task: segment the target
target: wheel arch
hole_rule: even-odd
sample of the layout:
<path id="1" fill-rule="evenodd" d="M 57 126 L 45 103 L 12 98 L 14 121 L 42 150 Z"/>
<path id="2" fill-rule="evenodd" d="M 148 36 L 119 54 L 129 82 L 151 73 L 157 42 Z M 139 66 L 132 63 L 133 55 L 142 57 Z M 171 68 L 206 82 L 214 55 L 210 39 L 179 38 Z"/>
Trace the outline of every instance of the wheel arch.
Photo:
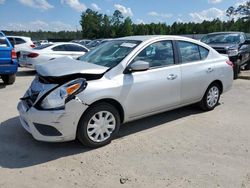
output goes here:
<path id="1" fill-rule="evenodd" d="M 101 99 L 94 102 L 89 105 L 89 107 L 90 107 L 99 103 L 106 103 L 110 104 L 115 107 L 118 111 L 120 116 L 121 123 L 125 122 L 124 121 L 124 119 L 125 115 L 123 106 L 116 100 L 111 98 L 103 98 L 105 99 Z"/>
<path id="2" fill-rule="evenodd" d="M 222 81 L 218 80 L 213 80 L 215 81 L 211 82 L 207 88 L 208 88 L 213 84 L 218 84 L 220 88 L 219 87 L 220 91 L 220 94 L 224 93 L 223 92 L 223 85 Z"/>

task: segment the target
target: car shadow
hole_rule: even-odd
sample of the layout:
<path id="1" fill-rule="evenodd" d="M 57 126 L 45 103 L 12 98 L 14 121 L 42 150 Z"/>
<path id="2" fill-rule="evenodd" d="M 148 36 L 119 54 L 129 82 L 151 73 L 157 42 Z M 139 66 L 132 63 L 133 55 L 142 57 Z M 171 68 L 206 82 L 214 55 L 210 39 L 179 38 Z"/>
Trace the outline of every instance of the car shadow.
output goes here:
<path id="1" fill-rule="evenodd" d="M 92 150 L 83 146 L 77 141 L 68 142 L 62 143 L 52 143 L 40 142 L 33 139 L 31 135 L 24 130 L 21 126 L 18 117 L 14 117 L 5 121 L 0 124 L 0 167 L 13 169 L 16 168 L 21 168 L 28 167 L 41 164 L 58 159 L 62 157 L 83 153 Z M 118 136 L 118 140 L 129 135 L 167 123 L 175 120 L 181 118 L 188 116 L 199 113 L 203 112 L 192 106 L 188 106 L 183 108 L 163 113 L 122 125 Z"/>
<path id="2" fill-rule="evenodd" d="M 16 74 L 17 77 L 32 76 L 33 76 L 37 73 L 36 72 L 35 70 L 29 70 L 25 69 L 27 70 L 21 70 L 23 69 L 19 68 L 17 73 Z"/>
<path id="3" fill-rule="evenodd" d="M 1 77 L 0 79 L 0 89 L 2 89 L 6 88 L 6 85 L 2 82 L 1 81 Z"/>

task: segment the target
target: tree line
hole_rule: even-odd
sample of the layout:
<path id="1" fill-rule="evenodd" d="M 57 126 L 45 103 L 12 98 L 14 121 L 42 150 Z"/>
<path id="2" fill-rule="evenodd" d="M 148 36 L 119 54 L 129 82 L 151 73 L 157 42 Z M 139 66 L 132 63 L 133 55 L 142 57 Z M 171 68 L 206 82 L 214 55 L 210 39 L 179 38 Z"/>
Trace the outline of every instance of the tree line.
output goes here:
<path id="1" fill-rule="evenodd" d="M 44 39 L 49 39 L 66 40 L 86 38 L 86 39 L 107 38 L 113 38 L 125 36 L 136 35 L 173 35 L 196 34 L 204 34 L 213 32 L 226 31 L 239 31 L 243 32 L 250 33 L 250 1 L 243 4 L 236 7 L 229 7 L 226 12 L 228 17 L 228 21 L 222 21 L 218 18 L 211 21 L 204 21 L 201 23 L 197 23 L 191 22 L 187 23 L 175 22 L 171 25 L 168 25 L 164 23 L 137 24 L 133 23 L 130 17 L 125 18 L 119 10 L 115 10 L 112 16 L 110 16 L 88 9 L 81 14 L 80 23 L 82 30 L 80 31 L 62 31 L 58 32 L 42 31 L 33 32 L 29 31 L 4 31 L 9 35 L 21 35 L 30 36 L 33 40 Z"/>

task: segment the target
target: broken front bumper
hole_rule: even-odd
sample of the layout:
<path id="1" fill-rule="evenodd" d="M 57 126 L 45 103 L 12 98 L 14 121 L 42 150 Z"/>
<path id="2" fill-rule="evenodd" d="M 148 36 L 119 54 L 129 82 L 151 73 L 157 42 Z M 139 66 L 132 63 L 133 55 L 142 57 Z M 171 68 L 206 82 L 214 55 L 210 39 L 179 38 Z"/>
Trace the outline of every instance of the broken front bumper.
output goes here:
<path id="1" fill-rule="evenodd" d="M 52 142 L 57 142 L 70 141 L 75 139 L 76 137 L 77 126 L 80 119 L 83 113 L 87 108 L 88 106 L 84 105 L 78 101 L 73 99 L 65 105 L 65 109 L 61 110 L 38 110 L 33 107 L 29 107 L 26 101 L 20 101 L 17 108 L 19 112 L 20 116 L 20 121 L 23 127 L 30 133 L 31 133 L 34 138 L 41 141 Z"/>

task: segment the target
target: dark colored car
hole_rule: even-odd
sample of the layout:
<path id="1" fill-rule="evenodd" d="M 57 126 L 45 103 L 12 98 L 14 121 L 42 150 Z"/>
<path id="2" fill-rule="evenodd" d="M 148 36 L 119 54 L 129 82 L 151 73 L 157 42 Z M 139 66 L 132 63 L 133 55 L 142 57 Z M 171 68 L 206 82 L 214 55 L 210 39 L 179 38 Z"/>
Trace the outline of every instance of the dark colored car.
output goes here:
<path id="1" fill-rule="evenodd" d="M 0 76 L 5 84 L 10 85 L 8 84 L 13 84 L 15 81 L 17 69 L 18 69 L 17 56 L 12 44 L 10 42 L 2 32 L 0 32 Z"/>
<path id="2" fill-rule="evenodd" d="M 203 42 L 209 45 L 217 51 L 222 54 L 224 54 L 228 55 L 231 61 L 233 62 L 234 66 L 234 78 L 237 79 L 241 69 L 241 67 L 245 67 L 246 71 L 250 69 L 250 39 L 248 39 L 245 33 L 241 32 L 219 32 L 215 33 L 212 33 L 208 34 L 203 37 L 202 36 L 201 42 Z"/>

